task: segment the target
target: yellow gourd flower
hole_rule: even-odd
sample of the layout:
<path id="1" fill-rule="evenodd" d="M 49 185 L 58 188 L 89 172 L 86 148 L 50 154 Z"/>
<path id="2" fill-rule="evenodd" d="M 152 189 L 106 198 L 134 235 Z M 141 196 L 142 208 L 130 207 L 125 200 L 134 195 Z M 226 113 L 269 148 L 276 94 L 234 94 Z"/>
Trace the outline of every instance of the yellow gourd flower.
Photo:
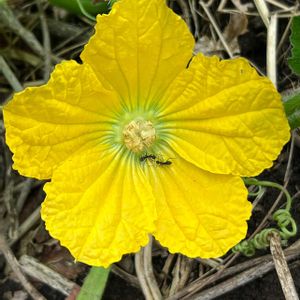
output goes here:
<path id="1" fill-rule="evenodd" d="M 258 75 L 244 58 L 220 61 L 217 57 L 192 56 L 194 40 L 185 23 L 161 0 L 119 0 L 108 15 L 98 16 L 96 32 L 81 54 L 82 64 L 72 61 L 64 61 L 56 66 L 48 83 L 40 87 L 32 87 L 16 94 L 4 109 L 7 142 L 13 153 L 14 167 L 20 174 L 41 179 L 52 179 L 45 185 L 46 199 L 42 206 L 42 217 L 50 234 L 67 247 L 78 261 L 97 266 L 106 266 L 119 260 L 123 254 L 135 252 L 148 243 L 149 233 L 171 251 L 194 257 L 208 258 L 221 256 L 245 237 L 252 206 L 247 200 L 247 191 L 240 176 L 255 176 L 265 168 L 270 167 L 289 137 L 289 127 L 283 111 L 280 96 L 268 79 Z"/>

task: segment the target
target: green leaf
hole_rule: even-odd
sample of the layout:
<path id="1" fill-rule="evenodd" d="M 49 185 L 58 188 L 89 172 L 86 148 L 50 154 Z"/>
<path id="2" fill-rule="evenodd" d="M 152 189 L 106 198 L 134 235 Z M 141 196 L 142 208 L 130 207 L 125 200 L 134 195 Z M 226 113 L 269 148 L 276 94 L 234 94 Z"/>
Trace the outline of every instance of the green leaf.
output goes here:
<path id="1" fill-rule="evenodd" d="M 291 32 L 290 41 L 292 45 L 291 57 L 288 60 L 289 65 L 292 70 L 292 71 L 298 75 L 300 75 L 300 16 L 296 16 L 298 17 L 294 17 L 292 23 L 291 28 Z"/>
<path id="2" fill-rule="evenodd" d="M 104 269 L 106 268 L 98 267 L 92 267 L 89 272 L 86 278 L 78 296 L 77 296 L 76 300 L 99 300 L 101 299 L 105 289 L 110 270 L 110 268 Z"/>
<path id="3" fill-rule="evenodd" d="M 109 6 L 108 2 L 101 2 L 94 4 L 93 5 L 92 0 L 80 0 L 81 3 L 85 11 L 89 14 L 95 16 L 98 14 L 107 13 L 109 10 Z M 78 15 L 82 15 L 82 12 L 76 0 L 49 0 L 50 3 L 56 6 L 62 7 L 70 12 Z"/>
<path id="4" fill-rule="evenodd" d="M 291 128 L 292 129 L 299 127 L 300 127 L 300 93 L 291 96 L 287 99 L 285 101 L 283 104 L 284 104 L 284 108 Z"/>

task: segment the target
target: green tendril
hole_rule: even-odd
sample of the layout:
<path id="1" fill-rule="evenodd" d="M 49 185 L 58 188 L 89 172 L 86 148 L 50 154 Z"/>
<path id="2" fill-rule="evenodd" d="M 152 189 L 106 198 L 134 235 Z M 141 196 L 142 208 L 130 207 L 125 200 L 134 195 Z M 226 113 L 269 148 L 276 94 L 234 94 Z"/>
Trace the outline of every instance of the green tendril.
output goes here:
<path id="1" fill-rule="evenodd" d="M 255 192 L 249 192 L 248 195 L 252 197 L 256 197 L 261 195 L 264 191 L 263 187 L 261 186 L 257 186 L 258 188 L 259 189 Z"/>
<path id="2" fill-rule="evenodd" d="M 278 189 L 283 192 L 286 198 L 286 205 L 284 209 L 279 209 L 271 216 L 276 223 L 278 228 L 267 228 L 258 233 L 251 239 L 242 241 L 231 249 L 235 253 L 241 253 L 246 256 L 250 257 L 254 255 L 257 249 L 265 249 L 269 247 L 270 241 L 270 233 L 277 233 L 281 238 L 281 244 L 286 246 L 289 239 L 297 234 L 297 226 L 295 221 L 290 213 L 292 202 L 292 198 L 289 193 L 284 187 L 279 184 L 273 182 L 265 181 L 260 181 L 256 179 L 252 178 L 244 178 L 245 184 L 250 185 L 254 185 L 260 187 L 270 187 Z"/>
<path id="3" fill-rule="evenodd" d="M 80 9 L 80 10 L 84 16 L 93 21 L 96 21 L 96 18 L 87 12 L 83 5 L 82 6 L 81 0 L 76 0 L 78 5 Z"/>
<path id="4" fill-rule="evenodd" d="M 245 184 L 250 185 L 252 185 L 264 187 L 270 187 L 278 189 L 284 193 L 286 197 L 287 202 L 286 203 L 286 210 L 290 211 L 292 202 L 292 199 L 288 191 L 281 185 L 273 182 L 265 181 L 260 181 L 254 178 L 243 178 Z"/>

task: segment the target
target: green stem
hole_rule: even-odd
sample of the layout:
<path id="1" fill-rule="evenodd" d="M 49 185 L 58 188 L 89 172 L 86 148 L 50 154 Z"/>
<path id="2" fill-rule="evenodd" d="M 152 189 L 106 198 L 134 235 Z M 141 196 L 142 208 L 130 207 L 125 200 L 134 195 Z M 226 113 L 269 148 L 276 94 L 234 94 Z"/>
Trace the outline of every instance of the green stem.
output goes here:
<path id="1" fill-rule="evenodd" d="M 79 294 L 76 299 L 77 300 L 98 300 L 102 299 L 103 293 L 104 293 L 108 277 L 110 272 L 110 268 L 94 267 L 92 267 L 84 281 L 83 286 L 82 286 Z"/>

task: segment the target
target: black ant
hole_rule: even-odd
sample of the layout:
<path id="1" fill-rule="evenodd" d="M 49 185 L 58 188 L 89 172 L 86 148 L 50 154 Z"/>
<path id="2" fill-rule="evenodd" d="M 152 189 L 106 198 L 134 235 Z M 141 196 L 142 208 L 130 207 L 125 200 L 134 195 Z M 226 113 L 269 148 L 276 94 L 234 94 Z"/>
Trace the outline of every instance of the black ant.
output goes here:
<path id="1" fill-rule="evenodd" d="M 151 160 L 155 160 L 156 159 L 156 155 L 152 154 L 146 154 L 140 157 L 140 162 L 143 162 L 147 160 L 147 159 Z"/>
<path id="2" fill-rule="evenodd" d="M 169 160 L 163 161 L 156 160 L 156 164 L 159 165 L 170 165 L 173 163 Z"/>
<path id="3" fill-rule="evenodd" d="M 143 162 L 147 160 L 147 159 L 151 161 L 155 161 L 156 164 L 161 166 L 166 165 L 170 165 L 173 163 L 169 160 L 167 160 L 163 161 L 158 159 L 156 155 L 152 154 L 146 154 L 140 157 L 140 162 Z"/>

